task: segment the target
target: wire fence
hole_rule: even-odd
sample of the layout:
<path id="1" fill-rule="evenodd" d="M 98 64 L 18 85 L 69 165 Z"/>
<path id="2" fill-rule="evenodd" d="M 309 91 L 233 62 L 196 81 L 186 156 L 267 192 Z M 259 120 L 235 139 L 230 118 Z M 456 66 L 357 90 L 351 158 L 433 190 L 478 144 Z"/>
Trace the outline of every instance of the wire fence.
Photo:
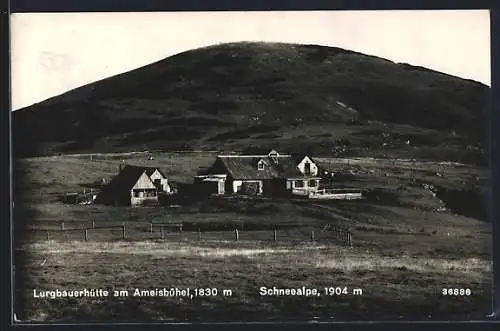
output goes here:
<path id="1" fill-rule="evenodd" d="M 244 225 L 239 226 L 202 224 L 162 223 L 147 222 L 112 224 L 106 222 L 86 221 L 82 222 L 74 221 L 66 221 L 50 222 L 46 221 L 28 229 L 30 233 L 29 240 L 34 241 L 117 241 L 121 240 L 132 241 L 159 240 L 182 241 L 258 241 L 281 242 L 306 242 L 304 241 L 334 243 L 351 246 L 353 245 L 353 237 L 351 231 L 343 226 L 336 224 L 325 224 L 321 226 L 314 226 L 294 225 L 254 228 L 246 229 Z"/>

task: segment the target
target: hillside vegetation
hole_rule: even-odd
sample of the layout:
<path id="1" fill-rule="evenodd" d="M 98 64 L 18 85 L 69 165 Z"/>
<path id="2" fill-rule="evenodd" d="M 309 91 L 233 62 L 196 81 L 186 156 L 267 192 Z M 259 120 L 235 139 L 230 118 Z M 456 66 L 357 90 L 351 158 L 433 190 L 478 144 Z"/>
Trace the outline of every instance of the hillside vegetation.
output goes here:
<path id="1" fill-rule="evenodd" d="M 70 152 L 114 152 L 130 150 L 181 150 L 206 149 L 247 151 L 274 148 L 298 151 L 306 150 L 321 154 L 401 155 L 411 157 L 457 160 L 475 162 L 484 158 L 489 88 L 482 84 L 406 64 L 399 64 L 380 58 L 333 47 L 276 43 L 243 42 L 217 45 L 184 52 L 136 70 L 90 84 L 18 111 L 13 114 L 15 152 L 17 157 Z"/>

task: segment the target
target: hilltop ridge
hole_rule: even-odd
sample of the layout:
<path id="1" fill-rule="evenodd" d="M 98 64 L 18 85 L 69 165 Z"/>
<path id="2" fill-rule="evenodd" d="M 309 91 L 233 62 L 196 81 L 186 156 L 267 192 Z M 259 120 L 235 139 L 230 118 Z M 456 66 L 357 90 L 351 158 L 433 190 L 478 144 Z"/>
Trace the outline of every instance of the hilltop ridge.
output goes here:
<path id="1" fill-rule="evenodd" d="M 354 154 L 389 154 L 462 160 L 482 157 L 484 146 L 490 89 L 483 84 L 407 64 L 398 64 L 385 59 L 335 47 L 278 43 L 242 42 L 215 45 L 183 52 L 146 66 L 81 87 L 13 113 L 14 147 L 17 157 L 60 153 L 93 152 L 113 152 L 139 150 L 190 150 L 194 149 L 241 150 L 264 150 L 278 148 L 287 151 L 313 151 L 320 154 L 335 153 Z"/>

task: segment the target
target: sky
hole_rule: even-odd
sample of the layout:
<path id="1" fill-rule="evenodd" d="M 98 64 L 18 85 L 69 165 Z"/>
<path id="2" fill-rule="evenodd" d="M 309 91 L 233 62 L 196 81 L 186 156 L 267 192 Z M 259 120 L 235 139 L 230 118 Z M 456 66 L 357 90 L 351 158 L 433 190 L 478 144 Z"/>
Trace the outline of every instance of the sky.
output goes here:
<path id="1" fill-rule="evenodd" d="M 12 108 L 16 110 L 44 100 L 83 85 L 138 68 L 187 50 L 220 43 L 243 41 L 260 41 L 314 44 L 339 47 L 385 58 L 397 62 L 403 62 L 428 68 L 491 85 L 490 52 L 490 19 L 488 10 L 443 10 L 437 11 L 410 10 L 406 11 L 349 11 L 203 12 L 79 13 L 24 13 L 11 15 L 11 66 Z"/>

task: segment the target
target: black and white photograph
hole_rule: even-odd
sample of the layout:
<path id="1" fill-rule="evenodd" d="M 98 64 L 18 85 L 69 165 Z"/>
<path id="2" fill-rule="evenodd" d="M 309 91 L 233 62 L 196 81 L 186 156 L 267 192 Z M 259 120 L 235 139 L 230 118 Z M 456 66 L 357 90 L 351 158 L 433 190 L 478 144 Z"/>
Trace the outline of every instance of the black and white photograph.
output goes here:
<path id="1" fill-rule="evenodd" d="M 11 80 L 13 184 L 13 318 L 16 323 L 79 324 L 83 323 L 294 322 L 484 320 L 492 308 L 492 231 L 489 157 L 490 99 L 491 95 L 490 14 L 488 10 L 303 11 L 116 12 L 20 13 L 11 15 Z"/>

